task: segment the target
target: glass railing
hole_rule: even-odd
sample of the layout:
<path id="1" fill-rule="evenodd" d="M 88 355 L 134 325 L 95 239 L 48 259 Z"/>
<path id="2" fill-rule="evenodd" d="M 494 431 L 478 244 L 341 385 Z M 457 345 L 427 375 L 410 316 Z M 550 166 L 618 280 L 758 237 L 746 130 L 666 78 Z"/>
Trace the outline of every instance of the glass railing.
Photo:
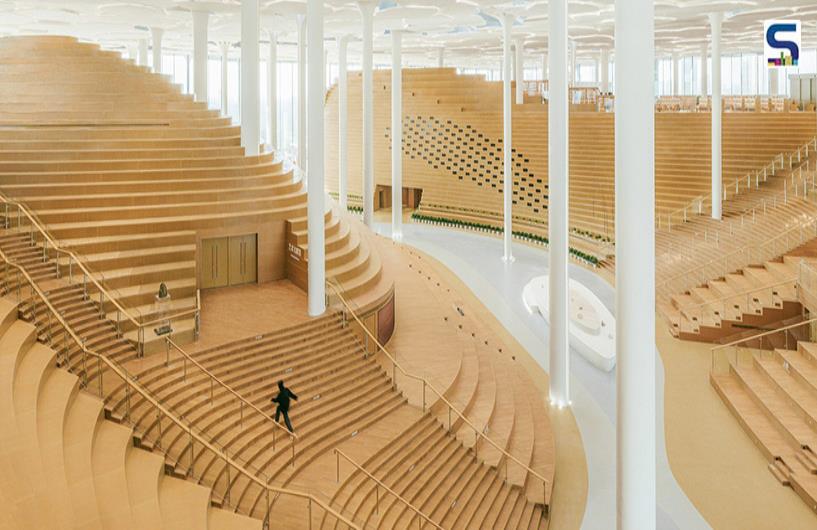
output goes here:
<path id="1" fill-rule="evenodd" d="M 728 374 L 733 367 L 751 366 L 759 358 L 771 358 L 777 349 L 791 350 L 797 348 L 798 342 L 805 341 L 810 342 L 814 341 L 817 330 L 817 317 L 804 321 L 799 318 L 797 322 L 789 323 L 777 329 L 754 334 L 728 343 L 711 348 L 711 374 L 716 375 Z"/>

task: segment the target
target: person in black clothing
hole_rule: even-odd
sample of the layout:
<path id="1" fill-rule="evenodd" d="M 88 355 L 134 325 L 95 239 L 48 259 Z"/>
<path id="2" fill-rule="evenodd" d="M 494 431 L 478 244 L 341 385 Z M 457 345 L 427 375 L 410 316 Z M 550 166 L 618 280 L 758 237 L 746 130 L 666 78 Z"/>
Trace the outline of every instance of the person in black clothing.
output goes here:
<path id="1" fill-rule="evenodd" d="M 298 397 L 289 389 L 284 386 L 284 381 L 278 381 L 279 394 L 270 400 L 277 404 L 275 416 L 275 421 L 278 422 L 282 413 L 286 426 L 290 432 L 294 433 L 294 430 L 291 424 L 288 414 L 291 399 L 298 400 Z"/>

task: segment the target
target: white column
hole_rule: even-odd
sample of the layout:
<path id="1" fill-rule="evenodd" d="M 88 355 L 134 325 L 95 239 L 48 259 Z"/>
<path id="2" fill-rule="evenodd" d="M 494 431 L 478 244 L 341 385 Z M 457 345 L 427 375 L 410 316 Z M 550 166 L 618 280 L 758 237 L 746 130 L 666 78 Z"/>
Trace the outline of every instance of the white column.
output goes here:
<path id="1" fill-rule="evenodd" d="M 138 64 L 141 66 L 148 66 L 148 40 L 144 38 L 139 40 L 138 55 Z"/>
<path id="2" fill-rule="evenodd" d="M 672 92 L 673 96 L 678 96 L 680 95 L 679 56 L 677 52 L 673 52 L 671 56 L 672 68 Z"/>
<path id="3" fill-rule="evenodd" d="M 700 79 L 700 92 L 701 96 L 706 97 L 708 94 L 708 69 L 707 65 L 708 51 L 708 47 L 705 41 L 702 46 L 701 53 L 700 62 L 701 66 Z"/>
<path id="4" fill-rule="evenodd" d="M 441 46 L 438 50 L 437 65 L 439 68 L 443 68 L 444 66 L 445 52 L 445 48 Z"/>
<path id="5" fill-rule="evenodd" d="M 543 81 L 548 79 L 548 54 L 546 53 L 542 55 L 542 79 Z"/>
<path id="6" fill-rule="evenodd" d="M 779 87 L 779 68 L 772 68 L 768 69 L 769 91 L 769 96 L 778 96 L 780 92 Z"/>
<path id="7" fill-rule="evenodd" d="M 512 61 L 511 50 L 511 30 L 515 17 L 510 14 L 504 14 L 502 18 L 503 32 L 503 159 L 503 226 L 504 230 L 503 239 L 503 260 L 508 263 L 513 262 L 512 247 L 512 211 L 513 189 L 512 142 L 512 103 L 511 82 L 512 70 L 511 65 Z"/>
<path id="8" fill-rule="evenodd" d="M 338 38 L 338 60 L 339 64 L 338 91 L 338 176 L 339 185 L 338 187 L 339 199 L 339 203 L 342 211 L 346 211 L 347 203 L 348 157 L 347 153 L 348 147 L 348 109 L 347 68 L 348 36 L 342 36 Z"/>
<path id="9" fill-rule="evenodd" d="M 153 69 L 154 73 L 162 74 L 162 45 L 163 29 L 155 27 L 151 27 L 152 49 Z"/>
<path id="10" fill-rule="evenodd" d="M 712 43 L 712 99 L 711 122 L 711 165 L 712 169 L 711 188 L 712 219 L 720 220 L 722 216 L 722 135 L 721 58 L 721 22 L 724 15 L 720 12 L 710 14 L 711 35 Z"/>
<path id="11" fill-rule="evenodd" d="M 515 76 L 516 82 L 516 104 L 524 104 L 524 41 L 521 39 L 517 39 L 515 45 L 515 64 L 516 72 Z"/>
<path id="12" fill-rule="evenodd" d="M 221 42 L 219 45 L 221 53 L 221 111 L 223 117 L 228 115 L 229 98 L 228 79 L 229 50 L 230 48 L 230 42 Z"/>
<path id="13" fill-rule="evenodd" d="M 138 61 L 138 47 L 136 44 L 132 44 L 128 46 L 128 58 L 134 62 L 134 64 L 139 64 Z"/>
<path id="14" fill-rule="evenodd" d="M 402 61 L 401 50 L 402 32 L 392 30 L 392 39 L 391 122 L 392 158 L 391 162 L 392 180 L 392 239 L 398 241 L 402 239 Z"/>
<path id="15" fill-rule="evenodd" d="M 373 113 L 373 19 L 376 2 L 369 0 L 358 1 L 363 23 L 362 40 L 362 71 L 363 143 L 363 217 L 366 227 L 372 227 L 373 219 L 374 177 L 373 172 L 374 161 L 373 144 L 374 140 L 373 135 L 374 124 Z"/>
<path id="16" fill-rule="evenodd" d="M 193 19 L 193 64 L 194 76 L 193 91 L 195 95 L 195 100 L 201 102 L 207 102 L 207 85 L 208 41 L 208 23 L 209 13 L 204 11 L 193 11 L 192 15 Z"/>
<path id="17" fill-rule="evenodd" d="M 549 313 L 550 317 L 549 352 L 550 402 L 560 408 L 570 404 L 569 379 L 568 306 L 568 246 L 569 126 L 568 35 L 568 0 L 549 0 L 549 34 L 548 39 L 549 55 L 548 149 L 549 191 L 548 195 L 549 279 Z"/>
<path id="18" fill-rule="evenodd" d="M 603 93 L 609 93 L 609 50 L 606 48 L 602 48 L 600 55 L 600 91 Z"/>
<path id="19" fill-rule="evenodd" d="M 317 316 L 325 313 L 325 277 L 324 174 L 324 106 L 325 84 L 323 29 L 323 0 L 308 0 L 306 20 L 308 43 L 308 131 L 309 151 L 307 188 L 308 212 L 308 306 L 309 316 Z"/>
<path id="20" fill-rule="evenodd" d="M 297 152 L 297 163 L 303 169 L 307 169 L 308 165 L 307 152 L 307 89 L 306 56 L 307 52 L 306 47 L 306 19 L 304 15 L 297 15 L 296 20 L 298 31 L 297 35 L 298 43 L 297 55 L 298 59 L 297 69 L 298 77 L 298 112 L 297 117 L 298 129 Z"/>
<path id="21" fill-rule="evenodd" d="M 259 0 L 241 0 L 241 36 L 240 93 L 241 143 L 246 155 L 250 156 L 259 155 L 260 137 L 260 91 L 259 68 L 260 51 L 259 40 L 260 31 L 259 26 Z M 206 85 L 206 75 L 204 81 Z"/>
<path id="22" fill-rule="evenodd" d="M 655 337 L 654 120 L 654 0 L 615 0 L 615 65 L 616 71 L 615 170 L 616 292 L 616 432 L 617 530 L 654 530 L 656 526 L 656 454 Z"/>
<path id="23" fill-rule="evenodd" d="M 577 62 L 577 47 L 575 41 L 571 40 L 569 43 L 569 54 L 570 58 L 569 75 L 569 86 L 575 85 L 578 81 Z"/>
<path id="24" fill-rule="evenodd" d="M 268 72 L 268 143 L 273 151 L 278 151 L 278 134 L 277 125 L 278 109 L 277 74 L 278 70 L 277 51 L 277 33 L 273 31 L 269 31 L 268 62 L 267 61 Z"/>

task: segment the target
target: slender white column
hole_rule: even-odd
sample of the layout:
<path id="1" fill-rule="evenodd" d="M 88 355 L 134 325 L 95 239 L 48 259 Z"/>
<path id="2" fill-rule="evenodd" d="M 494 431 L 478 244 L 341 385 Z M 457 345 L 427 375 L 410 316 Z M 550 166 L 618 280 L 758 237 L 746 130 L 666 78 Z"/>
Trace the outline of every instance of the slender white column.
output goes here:
<path id="1" fill-rule="evenodd" d="M 718 220 L 722 218 L 722 119 L 721 54 L 721 22 L 724 15 L 720 12 L 710 14 L 711 35 L 712 43 L 712 99 L 711 122 L 711 165 L 712 169 L 711 188 L 712 218 Z"/>
<path id="2" fill-rule="evenodd" d="M 707 64 L 708 52 L 708 48 L 706 42 L 702 45 L 700 61 L 701 66 L 700 77 L 700 94 L 704 97 L 708 95 L 708 69 Z"/>
<path id="3" fill-rule="evenodd" d="M 524 41 L 521 39 L 517 39 L 515 43 L 515 64 L 516 72 L 515 76 L 516 82 L 516 104 L 524 104 Z"/>
<path id="4" fill-rule="evenodd" d="M 241 62 L 240 66 L 241 76 L 240 91 L 241 143 L 247 156 L 259 155 L 260 142 L 260 91 L 259 68 L 260 51 L 259 40 L 259 0 L 241 0 Z"/>
<path id="5" fill-rule="evenodd" d="M 208 25 L 209 13 L 204 11 L 193 11 L 192 15 L 193 19 L 193 64 L 194 76 L 193 91 L 195 96 L 195 100 L 201 102 L 207 102 L 207 81 L 208 49 Z"/>
<path id="6" fill-rule="evenodd" d="M 445 55 L 445 48 L 441 46 L 438 50 L 437 64 L 439 68 L 443 68 L 444 67 Z"/>
<path id="7" fill-rule="evenodd" d="M 309 151 L 307 188 L 308 246 L 308 308 L 310 316 L 317 316 L 325 313 L 325 280 L 324 171 L 324 108 L 325 84 L 323 29 L 323 0 L 308 0 L 306 20 L 308 41 L 308 130 Z"/>
<path id="8" fill-rule="evenodd" d="M 548 78 L 548 54 L 546 53 L 542 55 L 542 80 L 547 80 Z"/>
<path id="9" fill-rule="evenodd" d="M 298 128 L 297 155 L 297 162 L 302 169 L 307 169 L 308 165 L 307 152 L 307 73 L 306 57 L 307 53 L 306 47 L 307 45 L 306 38 L 306 19 L 304 15 L 297 15 L 296 19 L 298 31 L 298 48 L 297 52 L 298 56 L 298 112 L 297 116 Z"/>
<path id="10" fill-rule="evenodd" d="M 569 55 L 570 59 L 569 72 L 569 86 L 575 85 L 578 81 L 577 62 L 577 46 L 575 41 L 571 40 L 569 43 Z"/>
<path id="11" fill-rule="evenodd" d="M 373 106 L 373 21 L 374 11 L 377 4 L 374 0 L 358 1 L 363 23 L 362 40 L 362 84 L 363 116 L 363 212 L 364 224 L 368 227 L 372 228 L 373 216 L 374 178 L 373 172 L 374 160 L 373 145 L 374 141 L 373 134 L 374 127 Z"/>
<path id="12" fill-rule="evenodd" d="M 219 45 L 221 53 L 221 111 L 223 117 L 228 115 L 229 98 L 228 79 L 229 50 L 230 48 L 230 42 L 221 42 Z"/>
<path id="13" fill-rule="evenodd" d="M 768 69 L 769 91 L 769 96 L 777 96 L 780 94 L 779 83 L 779 69 L 775 68 Z"/>
<path id="14" fill-rule="evenodd" d="M 139 39 L 138 48 L 138 64 L 141 66 L 148 66 L 148 43 L 147 39 Z"/>
<path id="15" fill-rule="evenodd" d="M 603 93 L 609 93 L 609 50 L 606 48 L 602 48 L 600 55 L 600 91 Z"/>
<path id="16" fill-rule="evenodd" d="M 278 67 L 277 52 L 277 33 L 273 31 L 269 31 L 268 59 L 267 63 L 268 73 L 268 124 L 267 128 L 268 132 L 268 143 L 273 151 L 278 151 L 278 132 L 277 128 L 278 120 L 278 103 L 277 80 Z"/>
<path id="17" fill-rule="evenodd" d="M 338 38 L 338 63 L 339 67 L 338 88 L 338 169 L 339 173 L 338 178 L 339 184 L 338 188 L 339 198 L 339 203 L 343 212 L 347 208 L 348 152 L 348 107 L 347 70 L 348 36 L 342 36 Z"/>
<path id="18" fill-rule="evenodd" d="M 511 81 L 512 70 L 511 65 L 512 60 L 511 51 L 511 30 L 515 17 L 510 14 L 504 14 L 502 18 L 503 32 L 503 158 L 503 226 L 504 230 L 503 237 L 503 261 L 508 262 L 513 262 L 512 247 L 512 211 L 513 189 L 512 142 L 512 104 Z"/>
<path id="19" fill-rule="evenodd" d="M 138 61 L 138 45 L 134 44 L 132 44 L 128 46 L 128 58 L 134 62 L 135 64 L 139 64 Z"/>
<path id="20" fill-rule="evenodd" d="M 674 52 L 671 56 L 672 68 L 672 93 L 675 97 L 680 95 L 680 80 L 679 57 L 678 53 Z"/>
<path id="21" fill-rule="evenodd" d="M 615 169 L 616 291 L 616 348 L 617 356 L 616 379 L 616 432 L 617 530 L 654 530 L 656 526 L 656 467 L 655 324 L 654 133 L 654 0 L 615 0 L 615 66 L 616 70 Z"/>
<path id="22" fill-rule="evenodd" d="M 163 28 L 151 27 L 152 51 L 153 69 L 154 73 L 162 74 L 162 44 Z"/>
<path id="23" fill-rule="evenodd" d="M 402 58 L 401 51 L 402 33 L 398 31 L 392 31 L 392 77 L 391 106 L 392 156 L 391 166 L 392 176 L 392 238 L 398 241 L 402 239 L 402 102 Z"/>
<path id="24" fill-rule="evenodd" d="M 549 56 L 548 149 L 549 179 L 548 183 L 549 297 L 550 330 L 549 335 L 549 373 L 550 381 L 549 396 L 551 403 L 560 408 L 570 404 L 569 377 L 568 308 L 568 244 L 569 128 L 568 35 L 568 0 L 549 0 L 549 33 L 548 38 Z"/>

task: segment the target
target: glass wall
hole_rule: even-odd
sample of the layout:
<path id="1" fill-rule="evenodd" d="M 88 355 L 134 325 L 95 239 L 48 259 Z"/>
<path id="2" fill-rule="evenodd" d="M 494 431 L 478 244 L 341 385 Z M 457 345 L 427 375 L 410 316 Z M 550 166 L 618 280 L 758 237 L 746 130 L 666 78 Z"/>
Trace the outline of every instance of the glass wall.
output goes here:
<path id="1" fill-rule="evenodd" d="M 769 70 L 762 55 L 757 53 L 743 53 L 722 55 L 722 65 L 721 76 L 723 95 L 767 95 L 769 91 Z M 700 91 L 701 59 L 697 54 L 679 58 L 679 87 L 680 95 L 699 95 Z M 788 75 L 800 73 L 817 73 L 817 50 L 802 50 L 799 67 L 787 68 L 780 86 L 781 94 L 790 95 Z M 671 57 L 656 60 L 656 78 L 655 87 L 657 96 L 671 95 L 673 86 L 673 69 Z M 708 86 L 708 93 L 711 93 L 711 57 L 706 62 Z"/>

